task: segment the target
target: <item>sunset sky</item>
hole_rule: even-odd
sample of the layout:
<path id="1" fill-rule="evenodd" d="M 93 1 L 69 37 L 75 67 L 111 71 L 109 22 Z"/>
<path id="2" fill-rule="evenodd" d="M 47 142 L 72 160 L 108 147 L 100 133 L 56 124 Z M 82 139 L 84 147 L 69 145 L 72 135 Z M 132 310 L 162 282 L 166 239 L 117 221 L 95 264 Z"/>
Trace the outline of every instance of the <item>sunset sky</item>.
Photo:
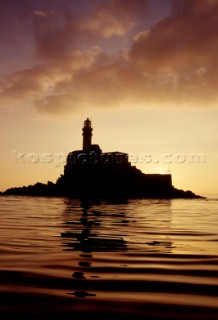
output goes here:
<path id="1" fill-rule="evenodd" d="M 165 173 L 171 170 L 173 183 L 176 188 L 193 191 L 198 194 L 218 193 L 218 0 L 9 0 L 0 0 L 0 125 L 1 143 L 0 190 L 40 182 L 55 181 L 63 172 L 65 158 L 70 151 L 82 148 L 82 122 L 88 117 L 92 118 L 93 132 L 93 143 L 98 143 L 104 152 L 117 151 L 130 153 L 130 161 L 145 173 Z"/>

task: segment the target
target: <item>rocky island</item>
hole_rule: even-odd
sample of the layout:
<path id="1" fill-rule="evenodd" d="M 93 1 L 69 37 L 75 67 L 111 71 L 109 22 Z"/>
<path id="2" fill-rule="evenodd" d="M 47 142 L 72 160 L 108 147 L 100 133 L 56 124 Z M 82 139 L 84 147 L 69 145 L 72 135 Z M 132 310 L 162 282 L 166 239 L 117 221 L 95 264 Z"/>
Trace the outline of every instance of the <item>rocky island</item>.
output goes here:
<path id="1" fill-rule="evenodd" d="M 84 122 L 83 131 L 83 144 L 82 149 L 73 151 L 68 154 L 66 164 L 64 168 L 64 173 L 59 177 L 55 183 L 49 181 L 47 184 L 39 183 L 27 186 L 7 189 L 2 195 L 47 196 L 84 198 L 165 198 L 169 199 L 176 198 L 202 198 L 190 191 L 185 191 L 177 189 L 172 185 L 172 179 L 171 174 L 146 174 L 142 172 L 128 161 L 128 154 L 116 151 L 103 153 L 99 145 L 92 143 L 92 134 L 93 130 L 91 122 L 88 117 Z"/>

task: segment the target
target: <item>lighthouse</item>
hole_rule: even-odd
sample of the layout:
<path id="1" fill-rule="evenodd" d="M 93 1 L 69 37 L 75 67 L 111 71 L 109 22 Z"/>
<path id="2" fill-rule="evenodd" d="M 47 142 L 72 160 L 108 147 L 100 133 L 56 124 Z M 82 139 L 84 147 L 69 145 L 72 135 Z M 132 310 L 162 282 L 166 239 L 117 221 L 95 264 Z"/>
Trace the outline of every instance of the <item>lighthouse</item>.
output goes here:
<path id="1" fill-rule="evenodd" d="M 88 118 L 84 121 L 84 125 L 82 131 L 83 131 L 82 136 L 83 134 L 83 150 L 84 152 L 88 152 L 89 151 L 91 147 L 92 133 L 93 128 L 92 128 L 90 119 Z"/>

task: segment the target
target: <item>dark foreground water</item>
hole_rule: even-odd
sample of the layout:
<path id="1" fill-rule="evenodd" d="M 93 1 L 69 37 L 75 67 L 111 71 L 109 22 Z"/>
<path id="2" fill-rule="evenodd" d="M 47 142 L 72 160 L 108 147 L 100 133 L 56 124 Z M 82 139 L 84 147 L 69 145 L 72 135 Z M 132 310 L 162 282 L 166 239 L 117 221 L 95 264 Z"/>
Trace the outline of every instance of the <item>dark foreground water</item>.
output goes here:
<path id="1" fill-rule="evenodd" d="M 144 319 L 218 319 L 218 203 L 217 199 L 197 200 L 131 200 L 122 203 L 94 202 L 84 202 L 62 198 L 50 198 L 14 197 L 0 197 L 0 319 L 15 318 L 39 319 L 43 317 L 52 317 L 66 319 Z"/>

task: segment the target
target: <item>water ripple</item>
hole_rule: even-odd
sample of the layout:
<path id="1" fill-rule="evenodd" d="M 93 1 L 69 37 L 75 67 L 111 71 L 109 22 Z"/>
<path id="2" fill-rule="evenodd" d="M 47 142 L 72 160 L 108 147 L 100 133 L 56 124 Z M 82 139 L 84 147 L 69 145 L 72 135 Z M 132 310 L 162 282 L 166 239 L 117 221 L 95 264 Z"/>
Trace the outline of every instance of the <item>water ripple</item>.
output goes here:
<path id="1" fill-rule="evenodd" d="M 213 200 L 131 200 L 118 203 L 114 201 L 82 201 L 60 198 L 0 197 L 1 204 L 0 247 L 1 258 L 0 279 L 0 313 L 3 318 L 19 316 L 30 318 L 45 316 L 61 316 L 65 319 L 78 318 L 85 316 L 108 319 L 115 317 L 122 319 L 208 319 L 218 319 L 218 249 L 217 212 L 218 202 Z"/>

